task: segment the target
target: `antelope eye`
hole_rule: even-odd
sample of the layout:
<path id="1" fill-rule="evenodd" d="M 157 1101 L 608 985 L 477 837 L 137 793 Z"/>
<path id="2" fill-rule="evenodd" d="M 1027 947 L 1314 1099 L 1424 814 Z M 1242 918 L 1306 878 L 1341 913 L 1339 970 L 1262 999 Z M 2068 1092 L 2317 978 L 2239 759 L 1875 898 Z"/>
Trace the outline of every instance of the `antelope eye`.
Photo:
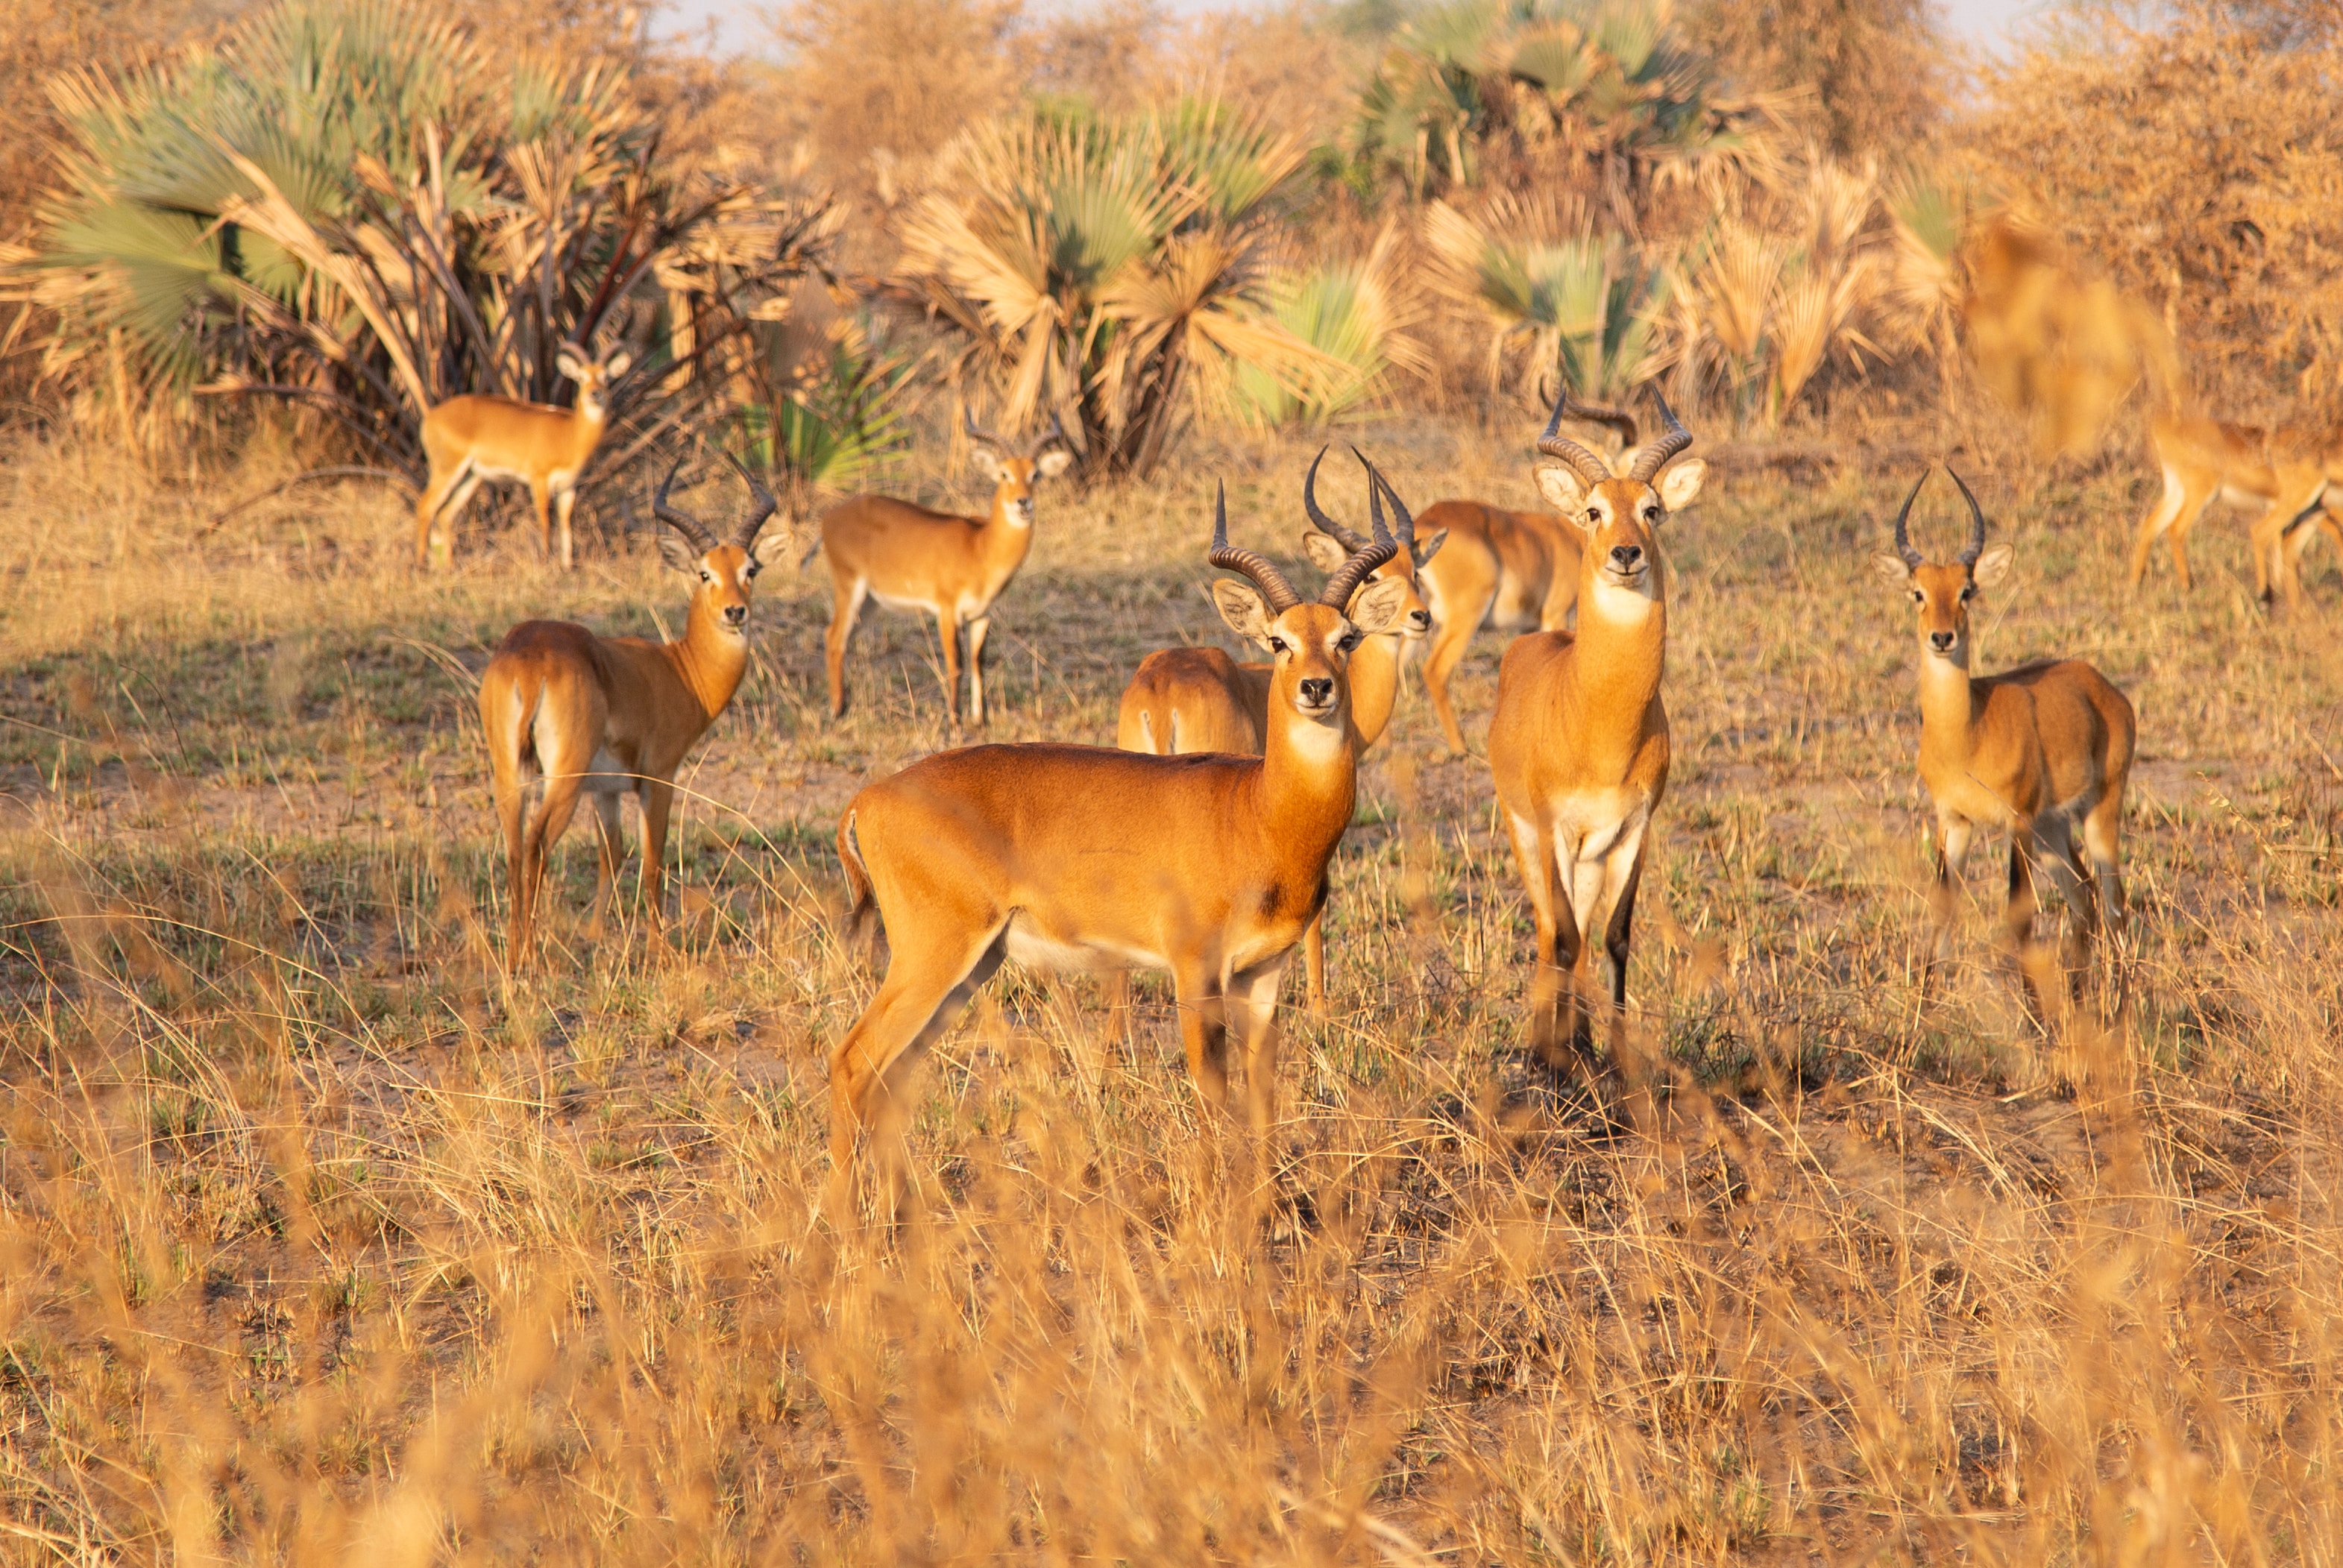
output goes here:
<path id="1" fill-rule="evenodd" d="M 1964 587 L 1960 593 L 1959 597 L 1962 602 L 1967 602 L 1974 597 L 1976 590 L 1974 583 Z"/>
<path id="2" fill-rule="evenodd" d="M 1590 508 L 1586 513 L 1586 517 L 1589 521 L 1598 523 L 1602 520 L 1599 509 Z"/>
<path id="3" fill-rule="evenodd" d="M 745 567 L 745 576 L 749 578 L 753 578 L 761 569 L 760 564 L 752 560 Z"/>
<path id="4" fill-rule="evenodd" d="M 1361 640 L 1361 634 L 1354 630 L 1346 634 L 1338 640 L 1337 649 L 1346 655 L 1355 649 Z"/>
<path id="5" fill-rule="evenodd" d="M 715 579 L 713 574 L 703 568 L 699 574 L 703 582 L 712 583 Z"/>
<path id="6" fill-rule="evenodd" d="M 1911 592 L 1911 598 L 1916 604 L 1925 604 L 1926 597 L 1923 591 L 1916 589 Z"/>
<path id="7" fill-rule="evenodd" d="M 1270 645 L 1272 651 L 1275 654 L 1282 655 L 1291 652 L 1290 645 L 1282 638 L 1274 637 L 1270 639 Z"/>

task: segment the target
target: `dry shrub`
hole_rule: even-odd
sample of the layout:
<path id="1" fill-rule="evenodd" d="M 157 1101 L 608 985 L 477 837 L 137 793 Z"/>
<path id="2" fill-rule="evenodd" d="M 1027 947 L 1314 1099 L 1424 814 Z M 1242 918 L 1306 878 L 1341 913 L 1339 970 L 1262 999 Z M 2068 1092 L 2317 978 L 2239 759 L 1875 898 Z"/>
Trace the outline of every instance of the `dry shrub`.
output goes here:
<path id="1" fill-rule="evenodd" d="M 1803 109 L 1833 151 L 1843 157 L 1904 149 L 1931 126 L 1942 114 L 1946 67 L 1944 43 L 1927 0 L 1704 0 L 1685 15 L 1685 31 L 1745 88 L 1777 91 L 1812 89 Z"/>
<path id="2" fill-rule="evenodd" d="M 790 6 L 778 14 L 776 29 L 792 55 L 779 97 L 782 115 L 808 139 L 822 176 L 870 215 L 891 206 L 905 190 L 905 178 L 968 126 L 1016 105 L 1024 91 L 1024 67 L 1018 39 L 1021 0 L 845 0 Z M 883 239 L 870 235 L 866 244 L 883 249 Z"/>
<path id="3" fill-rule="evenodd" d="M 2343 389 L 2343 126 L 2333 113 L 2333 85 L 2343 57 L 2331 11 L 2282 35 L 2241 22 L 2223 7 L 2187 8 L 2164 27 L 2141 27 L 2124 10 L 2095 7 L 2077 13 L 2008 65 L 1986 70 L 1990 106 L 1960 129 L 1960 139 L 1985 176 L 2007 186 L 2050 238 L 2100 265 L 2116 287 L 2162 313 L 2197 395 L 2227 417 L 2257 417 L 2275 401 L 2334 405 Z"/>

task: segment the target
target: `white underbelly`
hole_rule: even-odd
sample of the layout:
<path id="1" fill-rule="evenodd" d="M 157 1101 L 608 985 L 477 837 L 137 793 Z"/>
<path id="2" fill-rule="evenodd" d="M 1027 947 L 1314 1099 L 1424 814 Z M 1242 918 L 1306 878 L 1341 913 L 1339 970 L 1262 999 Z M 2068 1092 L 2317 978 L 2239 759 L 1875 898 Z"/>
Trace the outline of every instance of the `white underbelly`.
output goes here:
<path id="1" fill-rule="evenodd" d="M 1123 944 L 1087 941 L 1068 941 L 1040 930 L 1024 912 L 1013 914 L 1003 938 L 1008 958 L 1024 967 L 1059 972 L 1140 968 L 1162 970 L 1171 967 L 1163 955 Z"/>
<path id="2" fill-rule="evenodd" d="M 622 794 L 633 790 L 639 782 L 628 767 L 606 749 L 598 749 L 588 767 L 588 771 L 581 786 L 587 792 L 600 794 Z"/>
<path id="3" fill-rule="evenodd" d="M 1558 798 L 1552 804 L 1552 819 L 1557 853 L 1584 862 L 1604 859 L 1622 841 L 1632 841 L 1649 813 L 1649 802 L 1637 791 L 1622 789 L 1588 792 Z"/>

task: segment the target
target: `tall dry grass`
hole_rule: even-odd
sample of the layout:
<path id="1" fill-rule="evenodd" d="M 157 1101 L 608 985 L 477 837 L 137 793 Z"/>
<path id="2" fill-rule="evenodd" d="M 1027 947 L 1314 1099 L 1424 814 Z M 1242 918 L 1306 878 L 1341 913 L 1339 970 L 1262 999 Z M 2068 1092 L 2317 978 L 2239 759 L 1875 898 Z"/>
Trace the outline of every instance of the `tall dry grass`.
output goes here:
<path id="1" fill-rule="evenodd" d="M 1196 1119 L 1161 994 L 1114 1040 L 1087 984 L 1004 975 L 929 1064 L 914 1132 L 922 1196 L 900 1230 L 825 1202 L 823 1057 L 873 983 L 833 935 L 830 824 L 859 781 L 946 741 L 930 632 L 883 617 L 857 645 L 858 710 L 822 723 L 814 577 L 760 581 L 754 677 L 687 776 L 672 943 L 582 938 L 588 848 L 568 845 L 547 978 L 509 985 L 468 673 L 513 618 L 553 611 L 615 630 L 674 626 L 676 582 L 627 552 L 557 579 L 511 540 L 456 578 L 400 570 L 397 504 L 362 492 L 278 500 L 218 531 L 201 518 L 283 466 L 142 477 L 96 449 L 15 447 L 0 468 L 1 706 L 0 1531 L 12 1561 L 888 1561 L 2329 1563 L 2337 1557 L 2338 1089 L 2336 655 L 2313 628 L 2261 624 L 2235 558 L 2192 598 L 2120 596 L 2119 548 L 2149 487 L 2129 473 L 2046 476 L 1996 447 L 1964 462 L 2022 558 L 1983 630 L 1992 665 L 2046 650 L 2091 657 L 2135 697 L 2145 739 L 2127 829 L 2136 927 L 2097 995 L 2129 999 L 2116 1028 L 2030 1035 L 1987 919 L 1996 888 L 1981 852 L 1956 975 L 1924 1006 L 1915 966 L 1925 939 L 1908 611 L 1860 568 L 1907 475 L 1869 468 L 1853 442 L 1834 469 L 1719 473 L 1714 500 L 1670 526 L 1675 763 L 1632 990 L 1657 1085 L 1628 1131 L 1591 1124 L 1527 1068 L 1515 1034 L 1528 934 L 1479 761 L 1448 761 L 1412 703 L 1372 763 L 1332 900 L 1332 1016 L 1288 1016 L 1282 1124 L 1261 1153 Z M 1292 554 L 1301 446 L 1211 446 L 1159 481 L 1051 500 L 994 639 L 999 739 L 1105 739 L 1119 684 L 1145 647 L 1213 635 L 1189 530 L 1222 475 L 1245 543 Z M 1363 432 L 1405 496 L 1527 500 L 1523 431 L 1412 420 Z M 1498 647 L 1485 638 L 1457 683 L 1468 717 L 1487 712 Z"/>

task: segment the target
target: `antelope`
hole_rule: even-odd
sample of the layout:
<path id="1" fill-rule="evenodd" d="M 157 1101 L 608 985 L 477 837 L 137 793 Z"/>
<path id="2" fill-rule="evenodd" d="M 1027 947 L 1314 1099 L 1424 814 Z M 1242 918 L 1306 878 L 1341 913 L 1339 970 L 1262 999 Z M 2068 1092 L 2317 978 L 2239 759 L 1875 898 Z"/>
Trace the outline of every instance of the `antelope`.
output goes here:
<path id="1" fill-rule="evenodd" d="M 2165 489 L 2138 528 L 2129 568 L 2134 588 L 2143 580 L 2157 538 L 2165 538 L 2183 590 L 2194 588 L 2186 550 L 2186 536 L 2215 499 L 2263 508 L 2250 533 L 2258 598 L 2267 606 L 2283 590 L 2289 604 L 2299 600 L 2299 558 L 2322 527 L 2343 549 L 2343 525 L 2325 504 L 2328 486 L 2343 481 L 2343 429 L 2328 434 L 2283 427 L 2273 431 L 2168 410 L 2151 418 L 2150 444 L 2162 473 Z"/>
<path id="2" fill-rule="evenodd" d="M 2082 938 L 2123 918 L 2120 839 L 2124 791 L 2134 753 L 2137 721 L 2128 699 L 2089 664 L 2076 660 L 2040 660 L 1987 677 L 1971 676 L 1970 614 L 1976 594 L 2006 578 L 2016 549 L 2006 542 L 1986 548 L 1987 519 L 1966 484 L 1947 467 L 1972 515 L 1971 538 L 1952 564 L 1929 563 L 1908 540 L 1908 514 L 1930 471 L 1925 469 L 1895 520 L 1895 549 L 1874 554 L 1875 570 L 1892 586 L 1908 592 L 1918 612 L 1922 729 L 1918 768 L 1937 817 L 1936 934 L 1928 971 L 1949 956 L 1953 889 L 1977 825 L 2006 827 L 2011 838 L 2006 932 L 2021 951 L 2031 932 L 2033 867 L 2042 862 L 2078 920 Z M 2091 864 L 2087 870 L 2073 839 L 2078 825 Z"/>
<path id="3" fill-rule="evenodd" d="M 1324 901 L 1327 865 L 1353 816 L 1358 743 L 1350 711 L 1349 666 L 1363 639 L 1390 631 L 1401 618 L 1408 589 L 1395 578 L 1359 588 L 1399 548 L 1386 530 L 1343 563 L 1314 602 L 1304 602 L 1268 558 L 1228 543 L 1224 489 L 1217 498 L 1209 562 L 1252 579 L 1222 584 L 1214 598 L 1239 637 L 1269 643 L 1274 661 L 1263 754 L 1161 757 L 1065 744 L 986 745 L 937 753 L 860 790 L 841 816 L 837 844 L 851 898 L 850 930 L 877 912 L 891 955 L 880 989 L 831 1055 L 833 1160 L 844 1171 L 859 1127 L 896 1124 L 911 1067 L 1004 960 L 1051 970 L 1169 969 L 1172 977 L 1188 1070 L 1203 1102 L 1214 1113 L 1228 1111 L 1227 1035 L 1232 1020 L 1242 1047 L 1249 1121 L 1257 1135 L 1269 1129 L 1276 1064 L 1272 1020 L 1286 960 Z"/>
<path id="4" fill-rule="evenodd" d="M 1448 534 L 1451 543 L 1438 567 L 1423 574 L 1421 584 L 1434 621 L 1423 668 L 1424 687 L 1452 754 L 1463 756 L 1468 749 L 1448 692 L 1451 676 L 1463 658 L 1474 632 L 1485 624 L 1504 630 L 1562 631 L 1577 601 L 1582 550 L 1578 529 L 1560 516 L 1505 510 L 1474 500 L 1448 500 L 1426 508 L 1422 523 Z M 1629 448 L 1636 445 L 1637 423 L 1625 412 L 1578 402 L 1565 385 L 1563 397 L 1568 417 L 1613 426 Z"/>
<path id="5" fill-rule="evenodd" d="M 1124 750 L 1163 756 L 1211 751 L 1259 755 L 1263 749 L 1276 667 L 1272 661 L 1239 664 L 1217 648 L 1183 648 L 1153 652 L 1144 659 L 1121 698 L 1116 746 Z M 1400 524 L 1397 552 L 1362 583 L 1360 595 L 1380 581 L 1397 580 L 1407 585 L 1400 616 L 1393 630 L 1366 638 L 1349 663 L 1351 714 L 1361 754 L 1374 744 L 1388 724 L 1400 683 L 1400 667 L 1407 643 L 1423 637 L 1431 618 L 1417 590 L 1417 575 L 1442 548 L 1444 533 L 1419 541 L 1413 520 L 1387 480 L 1353 448 L 1368 475 L 1371 527 L 1384 532 L 1383 500 L 1387 498 Z M 1314 478 L 1325 452 L 1322 447 L 1305 476 L 1302 505 L 1313 527 L 1303 533 L 1304 550 L 1323 571 L 1335 572 L 1372 542 L 1326 516 L 1314 498 Z M 1311 1010 L 1322 1015 L 1326 997 L 1322 922 L 1313 919 L 1304 938 L 1306 991 Z M 1244 591 L 1223 579 L 1215 590 Z"/>
<path id="6" fill-rule="evenodd" d="M 981 518 L 943 513 L 875 494 L 856 497 L 830 510 L 821 520 L 820 542 L 834 584 L 834 608 L 826 640 L 826 664 L 832 719 L 845 712 L 844 656 L 856 619 L 869 596 L 891 608 L 926 611 L 936 618 L 942 647 L 948 710 L 955 727 L 960 722 L 960 633 L 966 627 L 970 722 L 985 723 L 982 658 L 991 605 L 1021 568 L 1031 545 L 1037 481 L 1061 476 L 1072 460 L 1060 422 L 1020 449 L 995 433 L 977 427 L 964 409 L 965 428 L 996 486 L 990 513 Z"/>
<path id="7" fill-rule="evenodd" d="M 1694 458 L 1660 472 L 1694 440 L 1654 389 L 1664 433 L 1650 445 L 1612 462 L 1557 433 L 1571 403 L 1567 387 L 1536 449 L 1557 462 L 1535 469 L 1540 493 L 1576 530 L 1581 540 L 1576 631 L 1545 630 L 1520 636 L 1503 654 L 1488 746 L 1489 761 L 1536 926 L 1528 1040 L 1542 1061 L 1555 1067 L 1591 1044 L 1591 1021 L 1584 1005 L 1597 934 L 1611 962 L 1610 1010 L 1614 1030 L 1614 1065 L 1624 1024 L 1633 916 L 1651 821 L 1668 780 L 1671 739 L 1662 693 L 1666 633 L 1666 573 L 1656 534 L 1667 517 L 1698 497 L 1706 466 Z"/>
<path id="8" fill-rule="evenodd" d="M 631 356 L 622 350 L 602 360 L 589 359 L 577 345 L 564 345 L 555 366 L 578 387 L 575 407 L 567 409 L 486 394 L 463 395 L 437 404 L 425 416 L 420 431 L 430 476 L 417 502 L 416 566 L 426 567 L 438 524 L 437 551 L 444 562 L 452 553 L 451 530 L 483 480 L 518 479 L 529 485 L 545 556 L 553 556 L 552 514 L 558 509 L 560 531 L 559 562 L 565 570 L 575 567 L 571 520 L 577 480 L 602 437 L 608 420 L 607 390 L 631 365 Z"/>
<path id="9" fill-rule="evenodd" d="M 668 504 L 680 459 L 656 491 L 654 513 L 680 537 L 660 536 L 660 551 L 668 567 L 696 578 L 683 637 L 663 643 L 635 638 L 602 638 L 573 623 L 531 620 L 508 632 L 483 673 L 478 701 L 492 766 L 493 795 L 506 841 L 512 900 L 508 960 L 516 970 L 528 964 L 535 912 L 548 852 L 565 831 L 581 790 L 591 796 L 600 826 L 600 859 L 591 932 L 600 934 L 624 849 L 619 822 L 620 795 L 637 793 L 643 824 L 642 891 L 654 930 L 661 919 L 663 851 L 678 765 L 729 703 L 748 666 L 747 624 L 753 580 L 766 559 L 789 542 L 784 531 L 759 543 L 759 531 L 776 508 L 773 498 L 734 462 L 754 501 L 730 537 L 720 543 L 700 522 Z M 539 809 L 529 812 L 530 797 L 542 794 Z"/>

